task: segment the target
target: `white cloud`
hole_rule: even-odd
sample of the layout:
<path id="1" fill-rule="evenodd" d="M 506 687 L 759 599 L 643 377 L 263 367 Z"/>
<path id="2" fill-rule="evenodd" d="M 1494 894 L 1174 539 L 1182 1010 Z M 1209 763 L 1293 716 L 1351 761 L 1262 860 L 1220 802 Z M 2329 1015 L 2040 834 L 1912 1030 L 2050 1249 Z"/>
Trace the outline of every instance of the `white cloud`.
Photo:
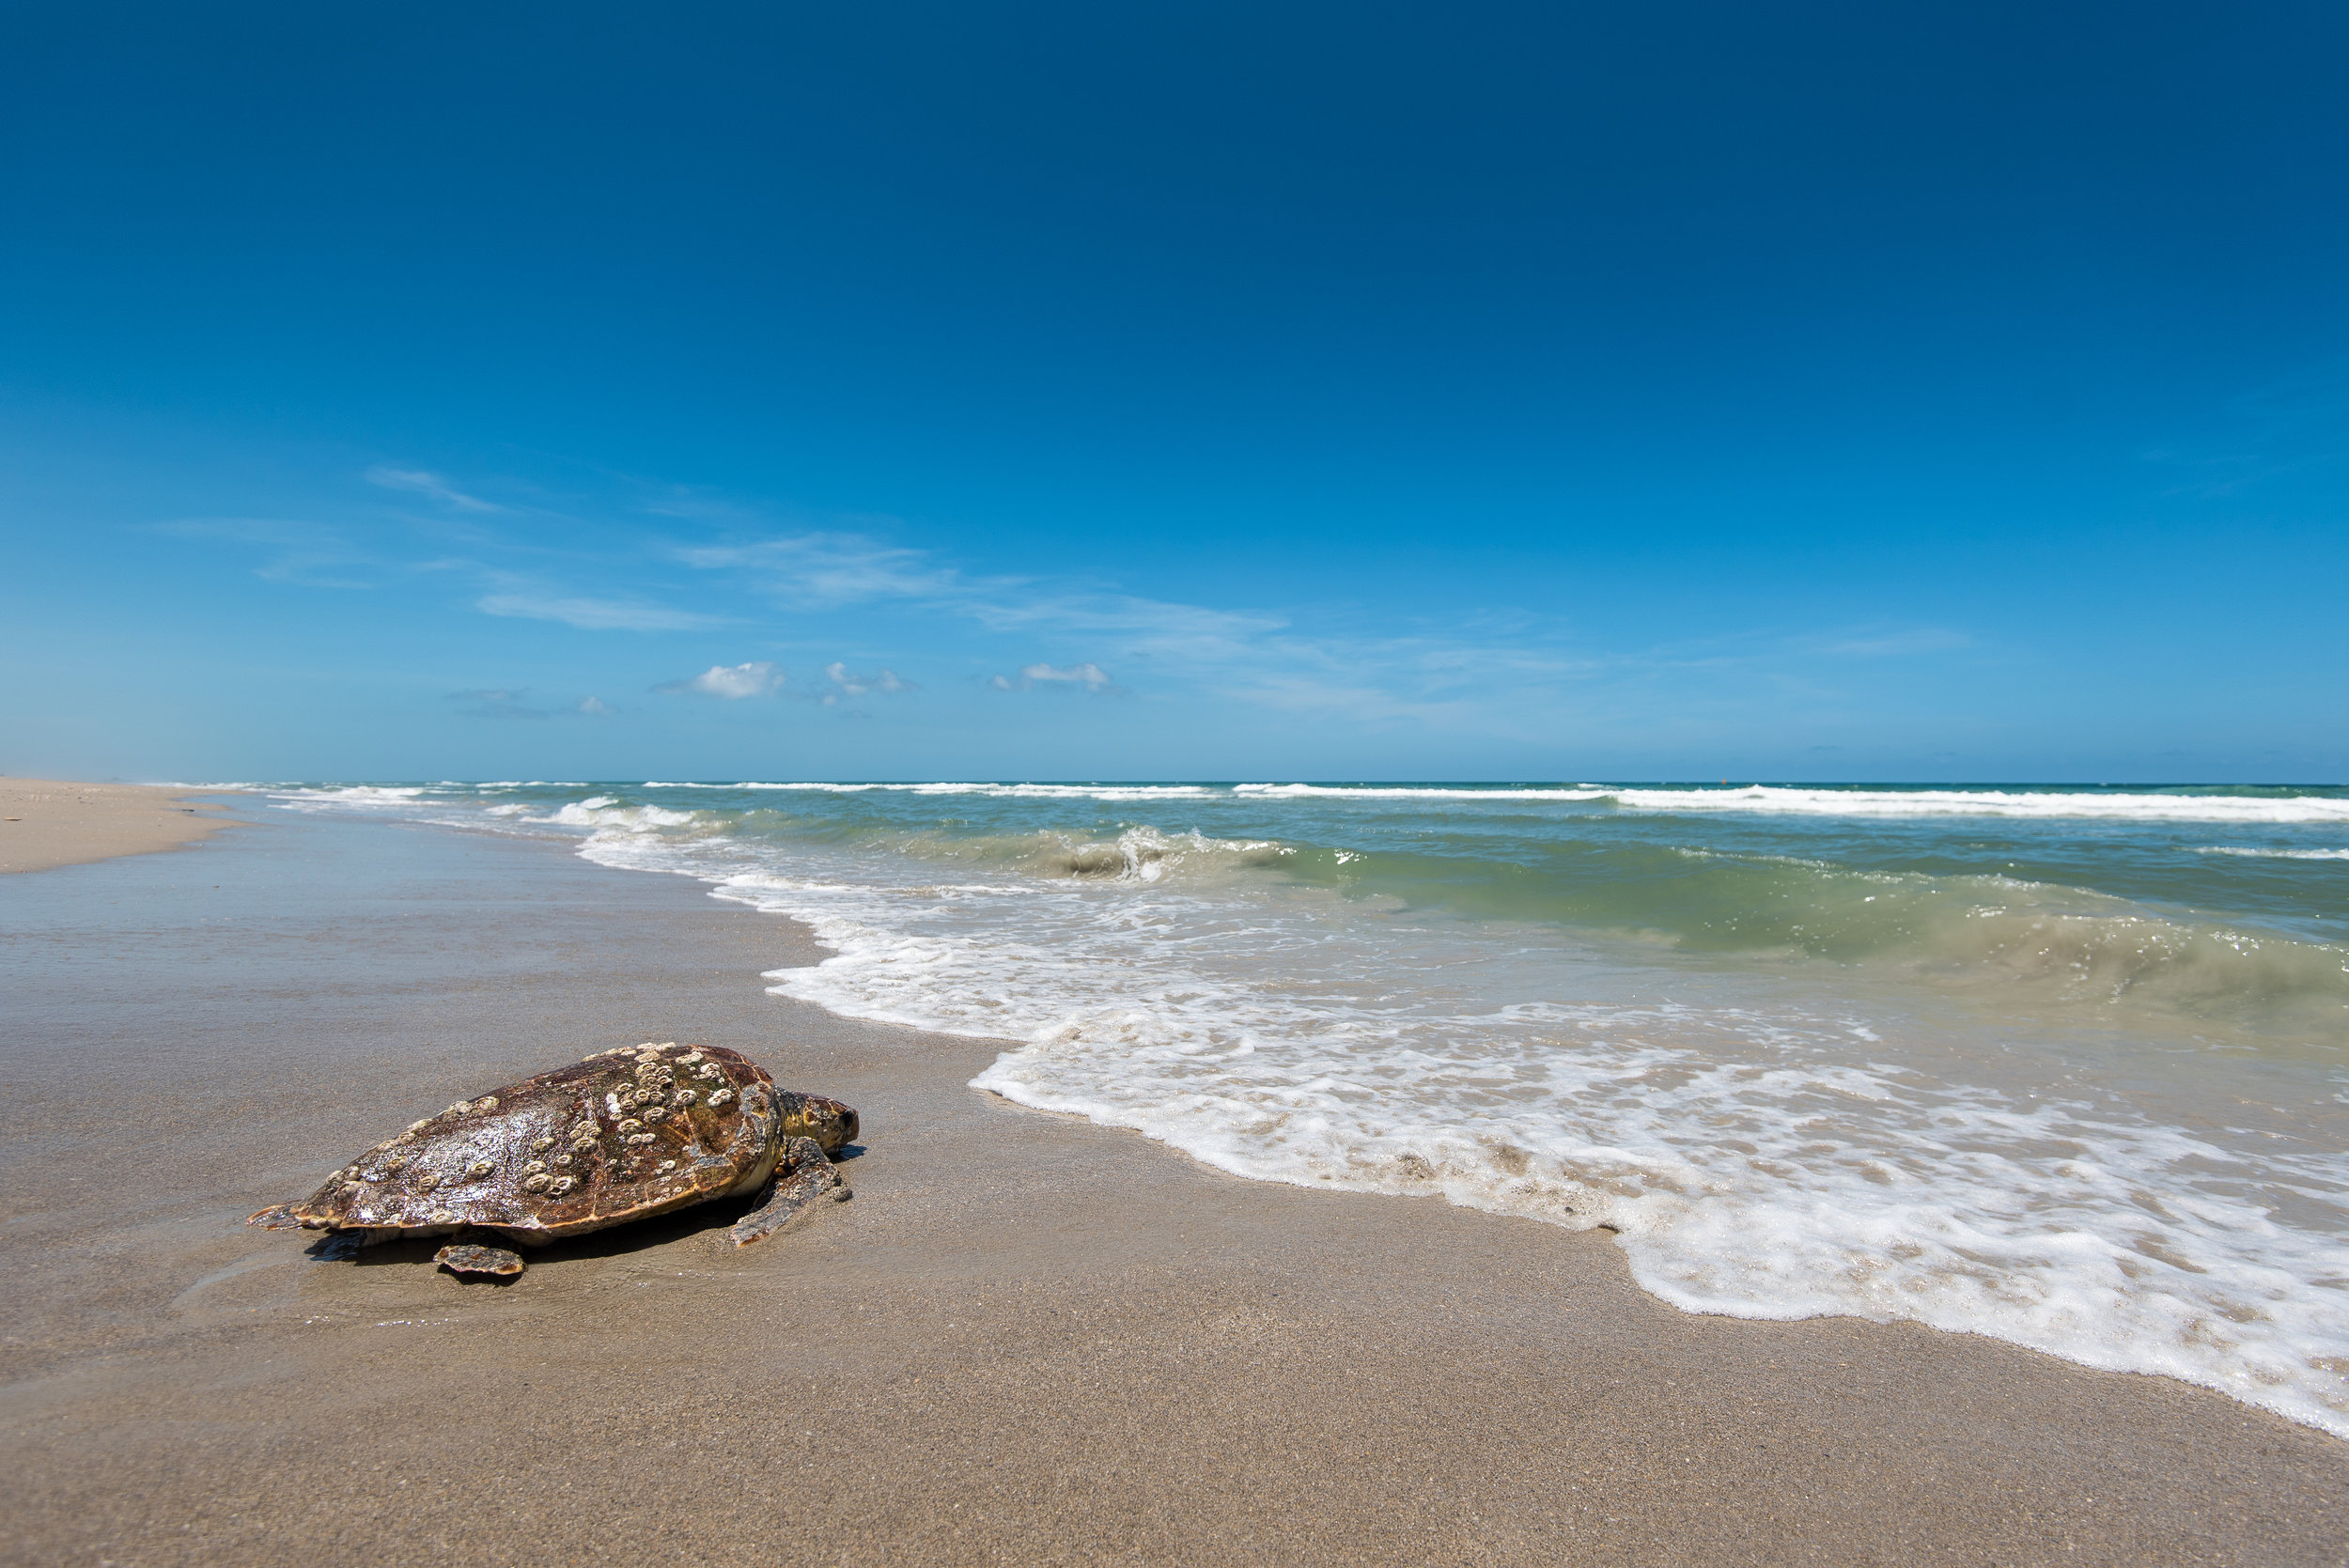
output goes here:
<path id="1" fill-rule="evenodd" d="M 733 666 L 713 666 L 701 674 L 655 688 L 663 692 L 695 692 L 731 700 L 737 700 L 770 695 L 784 689 L 787 676 L 777 665 L 770 661 L 748 661 Z"/>
<path id="2" fill-rule="evenodd" d="M 645 601 L 578 597 L 555 597 L 528 593 L 503 593 L 487 596 L 476 602 L 476 609 L 492 615 L 554 621 L 583 629 L 671 630 L 702 629 L 721 624 L 718 618 Z"/>
<path id="3" fill-rule="evenodd" d="M 508 509 L 456 489 L 436 474 L 419 470 L 402 470 L 380 464 L 367 468 L 363 476 L 366 482 L 384 488 L 421 494 L 459 511 L 477 513 L 500 513 Z"/>
<path id="4" fill-rule="evenodd" d="M 1122 694 L 1123 691 L 1098 664 L 1090 661 L 1065 667 L 1039 661 L 1021 667 L 1017 681 L 1000 675 L 991 677 L 988 684 L 995 690 L 1006 691 L 1058 687 L 1081 687 L 1086 692 Z"/>
<path id="5" fill-rule="evenodd" d="M 835 661 L 824 667 L 824 675 L 834 689 L 820 699 L 822 706 L 836 706 L 843 698 L 854 698 L 875 693 L 893 694 L 917 690 L 916 684 L 899 677 L 893 670 L 884 669 L 872 676 L 851 673 L 843 661 Z"/>
<path id="6" fill-rule="evenodd" d="M 589 695 L 582 700 L 577 706 L 576 711 L 583 715 L 593 716 L 608 715 L 615 710 L 594 695 Z"/>

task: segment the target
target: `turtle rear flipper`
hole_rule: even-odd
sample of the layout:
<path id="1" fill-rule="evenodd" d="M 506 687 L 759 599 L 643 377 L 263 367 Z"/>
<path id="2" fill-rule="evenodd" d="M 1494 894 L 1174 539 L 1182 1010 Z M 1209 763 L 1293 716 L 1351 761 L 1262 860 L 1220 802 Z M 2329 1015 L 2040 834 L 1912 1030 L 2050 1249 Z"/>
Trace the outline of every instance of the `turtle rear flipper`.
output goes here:
<path id="1" fill-rule="evenodd" d="M 852 1195 L 843 1177 L 814 1139 L 793 1138 L 786 1140 L 777 1160 L 777 1172 L 761 1206 L 741 1218 L 730 1230 L 728 1236 L 737 1248 L 762 1240 L 786 1227 L 829 1192 L 835 1201 L 844 1201 Z"/>
<path id="2" fill-rule="evenodd" d="M 435 1255 L 435 1263 L 459 1276 L 509 1277 L 518 1275 L 524 1270 L 525 1262 L 517 1250 L 487 1244 L 493 1239 L 490 1232 L 470 1231 L 459 1234 L 450 1245 L 443 1247 Z"/>

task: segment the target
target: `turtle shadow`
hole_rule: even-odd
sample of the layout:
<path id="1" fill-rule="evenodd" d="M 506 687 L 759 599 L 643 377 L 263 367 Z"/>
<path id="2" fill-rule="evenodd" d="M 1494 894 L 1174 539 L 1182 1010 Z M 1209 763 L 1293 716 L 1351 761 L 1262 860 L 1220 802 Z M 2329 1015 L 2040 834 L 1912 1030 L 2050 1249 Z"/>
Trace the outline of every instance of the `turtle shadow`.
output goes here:
<path id="1" fill-rule="evenodd" d="M 763 1190 L 739 1196 L 715 1199 L 662 1216 L 629 1222 L 558 1241 L 524 1254 L 533 1260 L 608 1259 L 730 1228 L 745 1215 L 757 1208 L 765 1196 Z M 865 1146 L 849 1142 L 829 1157 L 834 1165 L 844 1165 L 864 1155 Z"/>

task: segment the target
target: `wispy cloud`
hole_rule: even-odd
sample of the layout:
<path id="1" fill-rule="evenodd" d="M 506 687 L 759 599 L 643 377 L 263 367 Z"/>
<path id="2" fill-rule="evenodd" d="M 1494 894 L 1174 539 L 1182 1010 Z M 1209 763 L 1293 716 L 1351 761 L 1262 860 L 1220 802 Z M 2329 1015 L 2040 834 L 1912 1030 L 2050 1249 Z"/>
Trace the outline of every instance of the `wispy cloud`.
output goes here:
<path id="1" fill-rule="evenodd" d="M 1819 643 L 1812 651 L 1831 657 L 1871 659 L 1914 656 L 1973 646 L 1974 639 L 1966 633 L 1943 628 L 1921 628 L 1851 636 Z"/>
<path id="2" fill-rule="evenodd" d="M 851 673 L 843 661 L 835 661 L 825 666 L 823 673 L 832 689 L 819 699 L 821 706 L 836 706 L 843 701 L 873 694 L 895 694 L 918 690 L 915 683 L 903 679 L 893 670 L 883 669 L 872 676 Z"/>
<path id="3" fill-rule="evenodd" d="M 457 511 L 472 513 L 493 514 L 506 512 L 508 508 L 457 489 L 441 475 L 424 470 L 406 470 L 380 464 L 366 470 L 362 477 L 367 482 L 381 488 L 421 494 Z"/>
<path id="4" fill-rule="evenodd" d="M 472 717 L 504 720 L 542 720 L 551 716 L 549 710 L 525 705 L 523 700 L 527 695 L 527 689 L 486 689 L 448 693 L 444 700 L 460 706 L 460 711 Z"/>
<path id="5" fill-rule="evenodd" d="M 989 684 L 992 689 L 1002 691 L 1046 689 L 1081 690 L 1089 693 L 1123 694 L 1123 691 L 1097 663 L 1088 661 L 1066 667 L 1058 667 L 1047 662 L 1034 662 L 1022 667 L 1016 678 L 1000 675 L 990 677 Z"/>
<path id="6" fill-rule="evenodd" d="M 536 720 L 608 715 L 615 710 L 590 695 L 570 706 L 542 706 L 528 702 L 529 689 L 483 689 L 448 693 L 443 700 L 456 706 L 465 716 L 497 720 Z"/>
<path id="7" fill-rule="evenodd" d="M 1385 616 L 1345 605 L 1241 606 L 1161 599 L 1075 575 L 991 573 L 894 539 L 898 523 L 852 518 L 762 533 L 757 508 L 700 490 L 641 485 L 625 529 L 481 499 L 527 490 L 520 481 L 458 482 L 431 471 L 384 466 L 366 472 L 369 484 L 427 498 L 443 516 L 378 506 L 346 526 L 254 519 L 187 519 L 168 531 L 268 551 L 264 577 L 355 588 L 372 582 L 436 582 L 483 613 L 598 631 L 676 632 L 763 624 L 775 645 L 807 649 L 817 636 L 896 654 L 893 635 L 930 656 L 967 659 L 995 691 L 1129 696 L 1143 703 L 1218 704 L 1278 716 L 1276 723 L 1334 722 L 1362 730 L 1493 737 L 1554 748 L 1598 724 L 1622 733 L 1666 724 L 1701 708 L 1790 693 L 1832 709 L 1924 658 L 1979 647 L 1969 633 L 1945 627 L 1871 623 L 1594 650 L 1554 615 L 1491 606 L 1444 620 Z M 654 689 L 729 700 L 798 695 L 847 714 L 915 688 L 893 668 L 857 670 L 836 659 L 809 683 L 789 683 L 776 662 L 717 665 Z M 465 699 L 487 718 L 607 712 L 599 698 L 541 707 L 512 691 Z M 418 560 L 421 539 L 442 549 L 461 538 L 461 553 Z"/>
<path id="8" fill-rule="evenodd" d="M 2184 480 L 2167 493 L 2202 500 L 2225 500 L 2253 488 L 2316 476 L 2320 482 L 2338 484 L 2329 474 L 2349 459 L 2349 361 L 2316 365 L 2230 399 L 2225 408 L 2227 428 L 2221 433 L 2141 454 L 2145 460 L 2177 471 Z"/>
<path id="9" fill-rule="evenodd" d="M 739 572 L 758 590 L 797 608 L 821 609 L 894 601 L 928 607 L 970 620 L 988 632 L 1112 635 L 1129 656 L 1198 663 L 1245 657 L 1264 637 L 1289 625 L 1285 615 L 1165 601 L 1025 576 L 975 576 L 937 561 L 929 552 L 848 531 L 832 530 L 681 551 L 680 559 L 701 570 Z"/>
<path id="10" fill-rule="evenodd" d="M 748 575 L 761 589 L 789 603 L 808 607 L 835 607 L 885 598 L 959 599 L 975 587 L 956 570 L 933 564 L 926 552 L 848 533 L 818 532 L 741 543 L 685 549 L 679 558 L 698 569 L 732 569 Z"/>
<path id="11" fill-rule="evenodd" d="M 700 629 L 724 624 L 721 618 L 642 600 L 511 592 L 488 595 L 475 601 L 475 608 L 491 615 L 559 622 L 581 629 L 599 630 L 615 629 L 644 631 Z"/>
<path id="12" fill-rule="evenodd" d="M 329 525 L 296 520 L 243 518 L 201 518 L 178 520 L 155 525 L 155 532 L 173 537 L 259 548 L 272 553 L 255 571 L 262 580 L 300 586 L 342 589 L 366 589 L 377 585 L 373 577 L 358 575 L 382 566 L 372 552 L 355 546 L 342 531 Z"/>
<path id="13" fill-rule="evenodd" d="M 771 661 L 748 661 L 733 666 L 713 666 L 698 675 L 656 686 L 655 691 L 666 693 L 697 693 L 733 700 L 771 695 L 784 690 L 788 680 L 784 671 Z"/>

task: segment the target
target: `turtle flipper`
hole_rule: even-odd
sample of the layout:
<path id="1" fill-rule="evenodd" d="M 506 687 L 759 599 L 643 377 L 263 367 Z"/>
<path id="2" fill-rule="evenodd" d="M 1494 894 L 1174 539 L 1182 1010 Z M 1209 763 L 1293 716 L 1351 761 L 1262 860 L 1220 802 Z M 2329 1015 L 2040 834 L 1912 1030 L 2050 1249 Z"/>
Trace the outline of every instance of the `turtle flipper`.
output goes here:
<path id="1" fill-rule="evenodd" d="M 434 1262 L 459 1276 L 510 1277 L 521 1274 L 526 1265 L 519 1251 L 489 1244 L 494 1239 L 492 1234 L 474 1230 L 460 1233 L 436 1253 Z"/>
<path id="2" fill-rule="evenodd" d="M 836 1202 L 852 1196 L 842 1175 L 815 1140 L 801 1137 L 786 1139 L 778 1157 L 776 1172 L 759 1207 L 739 1219 L 728 1234 L 735 1247 L 748 1246 L 778 1232 L 829 1193 Z"/>
<path id="3" fill-rule="evenodd" d="M 256 1212 L 246 1219 L 246 1224 L 271 1229 L 298 1228 L 303 1222 L 294 1212 L 292 1204 L 276 1204 Z"/>

